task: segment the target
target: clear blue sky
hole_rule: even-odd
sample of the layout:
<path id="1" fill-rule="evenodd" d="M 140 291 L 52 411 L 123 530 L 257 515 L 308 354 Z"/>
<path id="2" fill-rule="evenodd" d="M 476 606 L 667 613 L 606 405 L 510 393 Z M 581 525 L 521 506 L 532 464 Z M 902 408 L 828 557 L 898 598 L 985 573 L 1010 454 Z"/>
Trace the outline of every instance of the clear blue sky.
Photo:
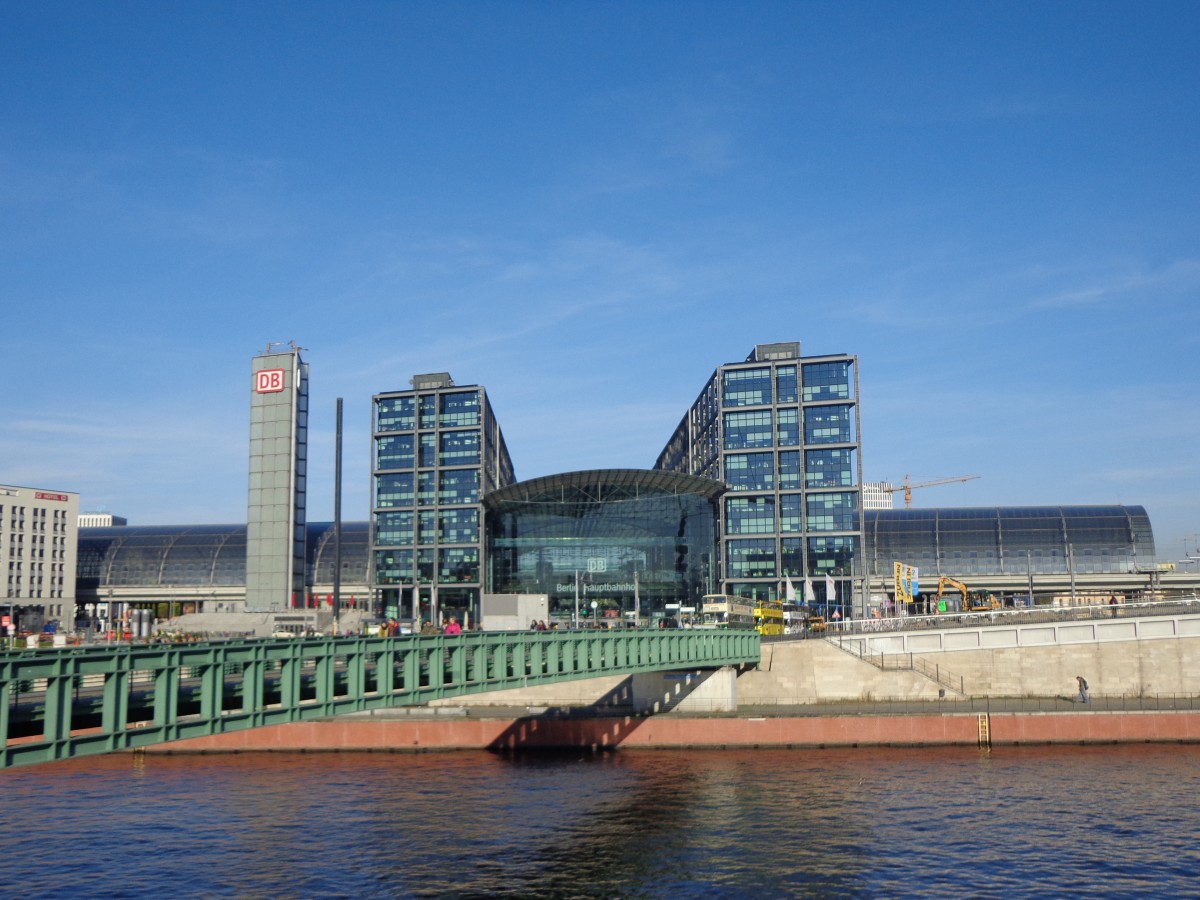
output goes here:
<path id="1" fill-rule="evenodd" d="M 978 474 L 979 480 L 917 491 L 917 505 L 1145 504 L 1162 559 L 1178 559 L 1200 529 L 1198 374 L 1200 335 L 1200 4 L 1190 2 L 708 3 L 703 2 L 157 3 L 6 3 L 0 10 L 0 302 L 3 308 L 0 482 L 78 490 L 84 510 L 105 508 L 141 525 L 245 521 L 250 357 L 274 340 L 307 347 L 313 386 L 310 519 L 332 517 L 334 399 L 345 398 L 345 518 L 368 517 L 370 396 L 433 370 L 488 387 L 521 479 L 585 468 L 649 467 L 716 364 L 743 359 L 756 343 L 799 339 L 805 354 L 859 354 L 865 478 L 880 481 Z"/>

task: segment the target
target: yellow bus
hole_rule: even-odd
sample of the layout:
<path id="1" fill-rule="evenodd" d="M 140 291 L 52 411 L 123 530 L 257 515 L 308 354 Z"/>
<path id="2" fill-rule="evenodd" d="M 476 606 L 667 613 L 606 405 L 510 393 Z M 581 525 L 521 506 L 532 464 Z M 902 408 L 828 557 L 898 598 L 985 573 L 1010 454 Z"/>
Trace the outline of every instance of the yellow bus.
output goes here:
<path id="1" fill-rule="evenodd" d="M 776 601 L 757 601 L 753 611 L 755 626 L 761 635 L 783 635 L 785 627 L 783 605 Z"/>
<path id="2" fill-rule="evenodd" d="M 702 598 L 700 627 L 709 629 L 720 628 L 739 628 L 750 629 L 755 627 L 754 603 L 746 598 L 720 594 L 706 595 Z"/>

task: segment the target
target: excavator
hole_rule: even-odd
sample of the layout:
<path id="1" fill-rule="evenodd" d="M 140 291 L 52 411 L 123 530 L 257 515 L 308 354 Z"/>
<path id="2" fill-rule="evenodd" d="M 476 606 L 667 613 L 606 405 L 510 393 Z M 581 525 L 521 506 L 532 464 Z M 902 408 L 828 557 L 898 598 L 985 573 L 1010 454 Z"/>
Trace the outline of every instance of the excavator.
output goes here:
<path id="1" fill-rule="evenodd" d="M 947 588 L 951 588 L 961 594 L 963 611 L 972 612 L 1002 610 L 1002 604 L 994 595 L 979 591 L 973 592 L 963 583 L 947 576 L 939 577 L 937 596 L 939 602 Z"/>

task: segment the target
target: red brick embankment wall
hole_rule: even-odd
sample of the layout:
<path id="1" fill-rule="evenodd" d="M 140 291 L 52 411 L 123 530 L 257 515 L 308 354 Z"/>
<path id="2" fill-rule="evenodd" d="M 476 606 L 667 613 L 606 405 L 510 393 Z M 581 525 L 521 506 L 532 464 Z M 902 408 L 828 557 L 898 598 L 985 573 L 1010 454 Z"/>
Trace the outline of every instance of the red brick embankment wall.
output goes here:
<path id="1" fill-rule="evenodd" d="M 501 718 L 423 719 L 351 718 L 273 726 L 149 747 L 146 752 L 193 753 L 276 751 L 299 752 L 338 751 L 408 752 L 472 749 L 540 749 L 563 748 L 606 749 L 664 749 L 730 747 L 812 747 L 978 745 L 979 717 L 973 713 L 936 715 L 716 718 L 667 716 L 587 719 Z M 993 713 L 988 721 L 992 744 L 1200 742 L 1200 712 L 1083 712 L 1075 713 Z"/>

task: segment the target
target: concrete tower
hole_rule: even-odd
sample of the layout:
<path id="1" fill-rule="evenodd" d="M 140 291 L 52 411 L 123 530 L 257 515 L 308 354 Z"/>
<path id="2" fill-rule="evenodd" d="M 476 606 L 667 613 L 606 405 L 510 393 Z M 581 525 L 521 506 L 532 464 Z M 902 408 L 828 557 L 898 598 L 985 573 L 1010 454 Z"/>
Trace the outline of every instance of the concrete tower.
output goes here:
<path id="1" fill-rule="evenodd" d="M 308 367 L 294 341 L 285 345 L 273 343 L 252 361 L 246 586 L 246 609 L 251 610 L 278 610 L 304 605 L 305 593 L 306 472 L 308 395 Z"/>

